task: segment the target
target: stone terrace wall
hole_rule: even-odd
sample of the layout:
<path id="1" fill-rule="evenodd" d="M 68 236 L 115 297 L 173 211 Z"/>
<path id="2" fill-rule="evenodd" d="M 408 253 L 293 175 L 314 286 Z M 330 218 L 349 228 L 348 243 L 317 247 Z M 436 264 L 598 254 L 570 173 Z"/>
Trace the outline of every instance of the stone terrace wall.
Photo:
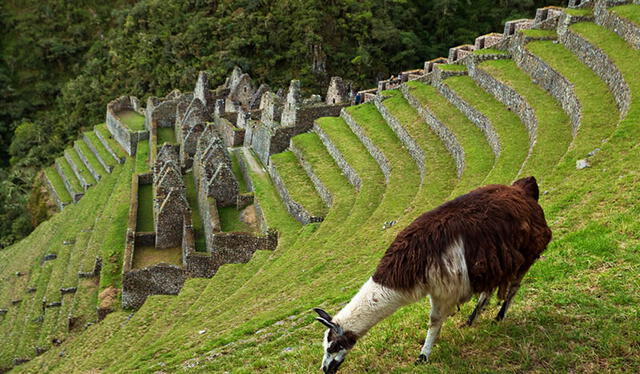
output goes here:
<path id="1" fill-rule="evenodd" d="M 327 134 L 323 131 L 321 127 L 315 124 L 313 130 L 318 135 L 325 147 L 342 171 L 342 172 L 353 186 L 359 191 L 362 184 L 362 180 L 355 170 L 351 167 L 342 154 L 338 149 L 331 141 Z"/>
<path id="2" fill-rule="evenodd" d="M 142 112 L 137 98 L 129 96 L 123 96 L 110 102 L 107 106 L 106 119 L 107 127 L 114 138 L 125 150 L 129 156 L 133 156 L 136 152 L 138 142 L 149 138 L 149 131 L 133 131 L 126 126 L 120 119 L 116 113 L 127 110 L 133 110 L 137 112 Z"/>
<path id="3" fill-rule="evenodd" d="M 312 166 L 308 163 L 304 157 L 304 153 L 294 145 L 293 141 L 290 146 L 290 150 L 295 154 L 301 165 L 311 180 L 316 190 L 326 206 L 331 207 L 333 202 L 331 193 L 316 174 Z"/>
<path id="4" fill-rule="evenodd" d="M 352 117 L 346 110 L 341 110 L 340 116 L 347 124 L 353 132 L 360 140 L 365 147 L 380 166 L 381 170 L 384 174 L 386 183 L 388 183 L 391 171 L 390 165 L 388 161 L 384 155 L 373 143 L 364 133 L 362 129 L 355 121 Z"/>
<path id="5" fill-rule="evenodd" d="M 103 159 L 100 153 L 96 147 L 90 139 L 84 134 L 82 136 L 82 141 L 84 141 L 95 156 L 96 158 L 105 170 L 109 173 L 113 172 L 113 168 L 111 165 L 107 164 L 106 160 Z M 97 134 L 98 131 L 94 132 Z"/>
<path id="6" fill-rule="evenodd" d="M 293 199 L 289 193 L 287 188 L 279 174 L 276 167 L 273 163 L 269 163 L 268 170 L 274 184 L 289 213 L 297 220 L 304 225 L 314 222 L 322 222 L 323 217 L 314 216 L 309 212 L 300 204 Z"/>
<path id="7" fill-rule="evenodd" d="M 58 207 L 61 212 L 68 204 L 61 201 L 52 183 L 47 176 L 46 173 L 43 173 L 43 179 L 51 197 Z"/>
<path id="8" fill-rule="evenodd" d="M 612 12 L 606 8 L 618 5 L 631 3 L 627 0 L 619 0 L 615 1 L 609 0 L 597 0 L 594 7 L 594 11 L 596 23 L 616 33 L 635 48 L 640 50 L 640 26 L 631 21 L 619 16 Z"/>
<path id="9" fill-rule="evenodd" d="M 125 309 L 139 308 L 145 301 L 149 295 L 177 295 L 181 289 L 187 277 L 187 272 L 181 268 L 175 265 L 165 264 L 161 263 L 147 268 L 131 270 L 123 274 L 123 281 L 122 304 Z"/>
<path id="10" fill-rule="evenodd" d="M 73 177 L 71 176 L 67 176 L 62 169 L 57 161 L 54 163 L 56 170 L 61 177 L 65 186 L 67 190 L 71 196 L 74 203 L 76 203 L 83 197 L 84 193 L 84 192 L 80 191 L 76 191 L 70 183 L 68 178 Z"/>

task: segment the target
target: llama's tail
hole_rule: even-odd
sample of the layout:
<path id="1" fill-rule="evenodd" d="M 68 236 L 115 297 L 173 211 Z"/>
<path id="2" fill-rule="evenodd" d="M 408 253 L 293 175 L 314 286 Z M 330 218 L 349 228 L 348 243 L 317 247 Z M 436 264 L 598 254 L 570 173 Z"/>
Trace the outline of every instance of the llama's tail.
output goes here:
<path id="1" fill-rule="evenodd" d="M 532 176 L 524 178 L 518 180 L 513 183 L 513 186 L 517 187 L 521 189 L 529 196 L 538 201 L 539 197 L 539 188 L 535 177 Z"/>

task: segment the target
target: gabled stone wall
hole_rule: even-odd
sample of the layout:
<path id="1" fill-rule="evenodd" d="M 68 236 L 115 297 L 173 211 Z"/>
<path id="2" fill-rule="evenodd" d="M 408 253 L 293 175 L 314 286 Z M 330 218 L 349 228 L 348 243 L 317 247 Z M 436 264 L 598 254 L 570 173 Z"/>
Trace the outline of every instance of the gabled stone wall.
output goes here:
<path id="1" fill-rule="evenodd" d="M 135 155 L 138 141 L 149 139 L 149 133 L 147 130 L 143 131 L 134 131 L 128 128 L 120 119 L 116 113 L 127 110 L 133 110 L 143 115 L 145 114 L 140 106 L 138 99 L 132 96 L 123 96 L 112 101 L 107 105 L 106 120 L 107 127 L 114 138 L 124 149 L 130 157 L 131 156 Z"/>

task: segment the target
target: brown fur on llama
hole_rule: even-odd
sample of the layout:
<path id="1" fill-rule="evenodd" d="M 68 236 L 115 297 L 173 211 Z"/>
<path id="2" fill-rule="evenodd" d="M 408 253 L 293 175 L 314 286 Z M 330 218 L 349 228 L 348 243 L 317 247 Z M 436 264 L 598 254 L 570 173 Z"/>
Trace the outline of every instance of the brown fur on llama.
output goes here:
<path id="1" fill-rule="evenodd" d="M 496 320 L 504 318 L 511 301 L 519 288 L 521 279 L 546 248 L 552 236 L 538 201 L 539 191 L 534 176 L 518 180 L 511 185 L 488 185 L 461 196 L 423 214 L 398 234 L 385 253 L 373 275 L 348 304 L 334 318 L 320 309 L 315 309 L 319 315 L 317 319 L 328 327 L 324 340 L 325 353 L 322 367 L 325 373 L 335 373 L 358 338 L 363 336 L 374 325 L 402 306 L 419 300 L 428 295 L 431 301 L 430 327 L 418 360 L 426 362 L 444 321 L 458 305 L 467 301 L 474 294 L 480 294 L 477 306 L 467 321 L 469 326 L 483 309 L 494 290 L 498 288 L 498 298 L 504 301 Z"/>

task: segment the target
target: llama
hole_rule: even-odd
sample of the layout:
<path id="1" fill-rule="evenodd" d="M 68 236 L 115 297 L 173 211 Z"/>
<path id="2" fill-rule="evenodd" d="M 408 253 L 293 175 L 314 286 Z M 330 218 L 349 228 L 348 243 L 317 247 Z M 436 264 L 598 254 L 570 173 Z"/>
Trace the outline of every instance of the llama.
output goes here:
<path id="1" fill-rule="evenodd" d="M 465 324 L 470 325 L 479 316 L 495 289 L 502 304 L 496 320 L 504 318 L 523 277 L 546 248 L 552 235 L 538 201 L 539 191 L 535 177 L 519 179 L 511 185 L 488 185 L 461 196 L 423 214 L 398 234 L 379 263 L 376 270 L 347 305 L 334 318 L 320 308 L 313 309 L 320 315 L 316 319 L 327 327 L 323 340 L 324 352 L 322 368 L 325 373 L 335 373 L 356 341 L 363 336 L 376 324 L 393 313 L 400 307 L 420 300 L 428 295 L 431 305 L 429 330 L 416 363 L 427 362 L 442 325 L 455 308 L 470 299 L 473 294 L 479 294 L 478 303 Z"/>

